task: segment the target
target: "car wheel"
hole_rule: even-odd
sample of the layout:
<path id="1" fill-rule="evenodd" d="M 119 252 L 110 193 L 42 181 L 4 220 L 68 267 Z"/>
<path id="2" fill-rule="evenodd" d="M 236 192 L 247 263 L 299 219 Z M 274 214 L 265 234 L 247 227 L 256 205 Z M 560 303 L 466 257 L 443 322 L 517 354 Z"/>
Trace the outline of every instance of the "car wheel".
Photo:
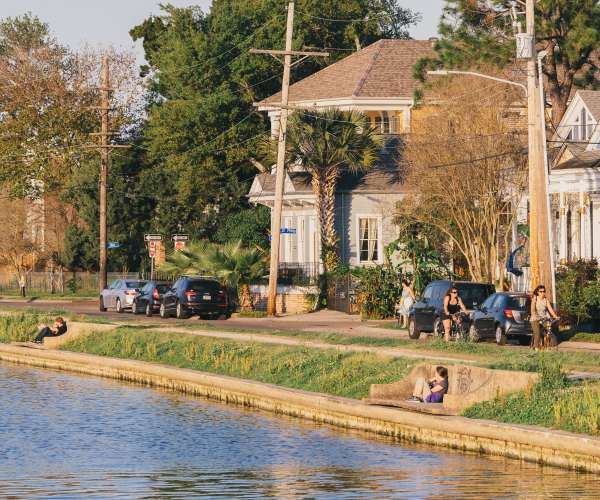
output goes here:
<path id="1" fill-rule="evenodd" d="M 480 341 L 481 337 L 479 331 L 476 327 L 475 324 L 472 323 L 469 328 L 469 332 L 468 335 L 469 341 L 473 342 L 475 343 Z"/>
<path id="2" fill-rule="evenodd" d="M 135 315 L 140 314 L 141 311 L 139 309 L 137 303 L 138 302 L 134 300 L 134 301 L 132 304 L 132 314 Z"/>
<path id="3" fill-rule="evenodd" d="M 177 302 L 176 307 L 176 318 L 179 319 L 186 319 L 188 318 L 188 314 L 187 312 L 180 302 Z"/>
<path id="4" fill-rule="evenodd" d="M 100 296 L 99 303 L 99 308 L 100 312 L 106 312 L 107 310 L 107 309 L 104 304 L 103 298 L 104 297 Z"/>
<path id="5" fill-rule="evenodd" d="M 444 327 L 443 323 L 440 318 L 435 318 L 433 325 L 433 331 L 434 335 L 436 335 L 440 337 L 444 337 L 445 333 Z"/>
<path id="6" fill-rule="evenodd" d="M 507 337 L 501 325 L 496 325 L 495 336 L 497 345 L 505 345 L 507 342 Z"/>
<path id="7" fill-rule="evenodd" d="M 410 317 L 412 318 L 409 318 L 408 327 L 408 332 L 409 338 L 416 340 L 419 339 L 421 331 L 417 328 L 416 323 L 416 321 L 414 317 Z"/>
<path id="8" fill-rule="evenodd" d="M 146 306 L 145 310 L 145 314 L 147 317 L 151 317 L 153 315 L 153 311 L 152 307 L 149 302 Z"/>
<path id="9" fill-rule="evenodd" d="M 168 312 L 167 314 L 166 308 L 164 303 L 161 303 L 160 307 L 160 311 L 159 314 L 161 318 L 166 319 L 169 317 Z"/>
<path id="10" fill-rule="evenodd" d="M 124 311 L 124 309 L 122 307 L 120 299 L 117 299 L 115 308 L 117 313 L 123 313 Z"/>

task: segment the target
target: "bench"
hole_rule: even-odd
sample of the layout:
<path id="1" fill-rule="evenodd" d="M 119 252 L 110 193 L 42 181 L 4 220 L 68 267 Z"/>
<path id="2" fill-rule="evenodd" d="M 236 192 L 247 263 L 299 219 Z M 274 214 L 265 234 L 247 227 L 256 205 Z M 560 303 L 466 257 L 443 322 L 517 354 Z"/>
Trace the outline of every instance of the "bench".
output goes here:
<path id="1" fill-rule="evenodd" d="M 473 366 L 455 365 L 448 365 L 448 375 L 449 388 L 442 403 L 437 404 L 406 401 L 411 397 L 417 378 L 431 379 L 435 374 L 436 365 L 426 364 L 420 364 L 415 366 L 409 375 L 403 380 L 389 384 L 375 384 L 371 385 L 368 397 L 363 400 L 368 404 L 396 407 L 413 411 L 441 415 L 457 415 L 462 413 L 466 408 L 483 401 L 491 400 L 499 396 L 520 391 L 532 386 L 538 381 L 540 375 L 536 373 L 488 369 Z"/>

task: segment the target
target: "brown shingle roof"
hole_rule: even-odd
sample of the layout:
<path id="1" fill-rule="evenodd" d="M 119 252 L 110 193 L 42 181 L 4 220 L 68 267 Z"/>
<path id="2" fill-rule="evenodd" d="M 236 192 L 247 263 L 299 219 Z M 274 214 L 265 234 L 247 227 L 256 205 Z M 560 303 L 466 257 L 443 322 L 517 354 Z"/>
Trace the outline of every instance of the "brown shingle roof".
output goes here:
<path id="1" fill-rule="evenodd" d="M 301 101 L 356 97 L 361 98 L 412 98 L 414 90 L 419 84 L 413 77 L 413 66 L 419 59 L 433 54 L 432 41 L 402 40 L 381 40 L 357 52 L 292 85 L 290 89 L 289 101 L 292 103 Z M 279 92 L 259 103 L 264 106 L 281 102 L 281 96 Z"/>
<path id="2" fill-rule="evenodd" d="M 577 153 L 574 157 L 568 160 L 557 165 L 552 169 L 556 170 L 570 169 L 585 168 L 596 168 L 600 167 L 600 150 L 593 150 L 591 151 L 585 151 Z"/>
<path id="3" fill-rule="evenodd" d="M 580 96 L 592 114 L 595 120 L 600 120 L 600 91 L 586 90 L 578 90 L 577 92 Z"/>

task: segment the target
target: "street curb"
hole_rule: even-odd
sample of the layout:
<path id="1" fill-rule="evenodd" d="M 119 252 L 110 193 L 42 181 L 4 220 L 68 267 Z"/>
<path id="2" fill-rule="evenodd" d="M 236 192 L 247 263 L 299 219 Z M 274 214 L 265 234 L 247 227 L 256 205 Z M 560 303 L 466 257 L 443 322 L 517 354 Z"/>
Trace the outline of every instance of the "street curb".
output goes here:
<path id="1" fill-rule="evenodd" d="M 151 363 L 60 351 L 45 351 L 0 343 L 0 360 L 25 365 L 62 370 L 131 382 L 153 387 L 158 387 L 224 402 L 256 408 L 342 427 L 393 437 L 398 440 L 423 443 L 485 454 L 501 456 L 574 470 L 600 473 L 600 438 L 530 426 L 515 425 L 456 417 L 435 416 L 369 405 L 357 400 L 285 388 L 279 386 Z"/>

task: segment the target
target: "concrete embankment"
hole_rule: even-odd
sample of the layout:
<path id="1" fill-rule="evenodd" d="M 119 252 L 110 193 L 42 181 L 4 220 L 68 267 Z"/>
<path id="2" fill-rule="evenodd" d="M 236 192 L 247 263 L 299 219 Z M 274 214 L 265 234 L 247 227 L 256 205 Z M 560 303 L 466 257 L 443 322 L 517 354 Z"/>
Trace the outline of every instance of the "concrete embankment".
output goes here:
<path id="1" fill-rule="evenodd" d="M 444 417 L 366 405 L 361 401 L 285 388 L 278 386 L 144 362 L 101 357 L 85 354 L 46 350 L 0 344 L 0 360 L 32 366 L 56 369 L 110 378 L 178 391 L 215 400 L 252 407 L 347 428 L 370 432 L 399 439 L 512 458 L 566 468 L 600 473 L 600 438 L 528 426 L 513 425 L 455 417 Z"/>

